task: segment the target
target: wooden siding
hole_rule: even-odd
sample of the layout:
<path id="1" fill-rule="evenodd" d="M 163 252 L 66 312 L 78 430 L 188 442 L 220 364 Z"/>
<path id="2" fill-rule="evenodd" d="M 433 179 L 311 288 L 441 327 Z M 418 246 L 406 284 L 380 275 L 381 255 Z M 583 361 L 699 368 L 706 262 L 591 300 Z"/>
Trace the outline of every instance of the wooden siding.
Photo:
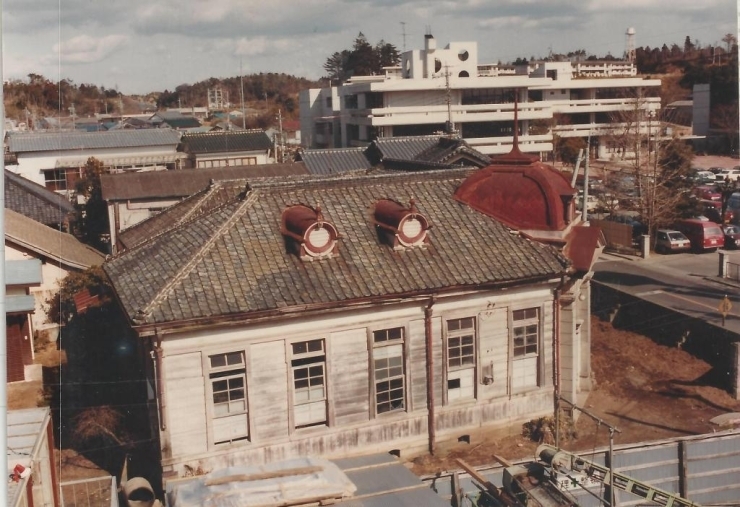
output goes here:
<path id="1" fill-rule="evenodd" d="M 334 425 L 338 427 L 368 421 L 370 412 L 369 397 L 370 382 L 369 377 L 368 339 L 366 328 L 361 328 L 331 334 L 330 339 L 329 369 L 332 378 L 328 379 L 329 385 L 330 401 L 332 405 L 334 417 Z"/>
<path id="2" fill-rule="evenodd" d="M 201 352 L 169 356 L 163 357 L 163 369 L 165 406 L 167 412 L 165 422 L 167 427 L 164 438 L 168 440 L 170 452 L 175 456 L 186 456 L 206 452 L 208 448 L 206 408 L 206 380 L 203 375 Z M 163 447 L 168 443 L 162 442 Z"/>
<path id="3" fill-rule="evenodd" d="M 560 330 L 561 336 L 560 351 L 561 373 L 561 395 L 570 401 L 576 402 L 575 396 L 576 392 L 576 382 L 575 378 L 577 374 L 574 370 L 574 359 L 577 355 L 574 342 L 575 336 L 575 328 L 574 309 L 575 305 L 573 303 L 561 306 L 560 312 L 561 316 L 561 323 Z"/>
<path id="4" fill-rule="evenodd" d="M 265 442 L 288 435 L 289 428 L 288 417 L 288 403 L 289 397 L 288 388 L 289 376 L 286 363 L 285 344 L 282 340 L 263 343 L 251 344 L 250 349 L 247 372 L 247 388 L 250 414 L 252 441 L 257 442 Z"/>
<path id="5" fill-rule="evenodd" d="M 426 340 L 425 319 L 420 319 L 409 322 L 408 345 L 409 364 L 408 373 L 408 382 L 410 389 L 408 396 L 410 403 L 409 410 L 426 410 L 427 406 L 426 383 L 427 376 L 426 371 Z"/>
<path id="6" fill-rule="evenodd" d="M 507 395 L 509 385 L 508 378 L 509 374 L 508 367 L 509 340 L 508 317 L 509 308 L 505 306 L 490 309 L 480 313 L 478 318 L 480 353 L 480 368 L 478 393 L 480 399 L 485 400 Z M 490 373 L 494 381 L 486 386 L 482 382 L 484 376 Z"/>

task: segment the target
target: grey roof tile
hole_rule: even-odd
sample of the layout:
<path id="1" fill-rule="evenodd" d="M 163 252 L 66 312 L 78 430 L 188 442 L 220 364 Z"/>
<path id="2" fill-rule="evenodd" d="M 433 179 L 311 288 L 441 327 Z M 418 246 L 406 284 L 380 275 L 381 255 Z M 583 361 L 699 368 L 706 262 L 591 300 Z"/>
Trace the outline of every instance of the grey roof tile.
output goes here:
<path id="1" fill-rule="evenodd" d="M 171 323 L 183 319 L 211 319 L 230 315 L 338 303 L 372 297 L 396 296 L 492 284 L 506 284 L 553 277 L 563 273 L 568 262 L 556 249 L 511 234 L 505 226 L 453 199 L 453 192 L 471 172 L 464 169 L 401 174 L 324 178 L 305 178 L 297 182 L 256 182 L 247 197 L 224 205 L 170 230 L 107 262 L 104 266 L 130 318 L 137 318 L 137 310 L 146 310 L 146 323 Z M 296 204 L 321 205 L 324 217 L 338 228 L 341 237 L 337 256 L 307 263 L 286 252 L 280 229 L 282 212 L 287 206 Z M 368 216 L 374 201 L 385 197 L 407 203 L 414 196 L 419 209 L 432 223 L 429 246 L 397 252 L 380 242 Z M 225 293 L 237 295 L 231 304 L 221 304 Z"/>
<path id="2" fill-rule="evenodd" d="M 195 154 L 252 151 L 263 151 L 272 149 L 272 142 L 265 132 L 261 130 L 241 130 L 235 131 L 224 130 L 213 132 L 184 134 L 182 138 L 182 143 L 184 151 Z"/>
<path id="3" fill-rule="evenodd" d="M 64 223 L 74 211 L 74 207 L 68 199 L 16 174 L 5 170 L 5 207 L 48 226 L 60 229 Z"/>
<path id="4" fill-rule="evenodd" d="M 322 175 L 328 175 L 357 170 L 369 170 L 372 166 L 365 154 L 365 148 L 343 148 L 341 149 L 325 149 L 305 150 L 301 152 L 301 159 L 304 163 L 311 174 Z"/>
<path id="5" fill-rule="evenodd" d="M 122 130 L 95 132 L 74 132 L 14 133 L 8 136 L 9 151 L 13 153 L 80 150 L 93 149 L 122 148 L 172 145 L 173 149 L 179 142 L 180 136 L 178 132 L 168 129 L 137 129 L 135 130 Z"/>

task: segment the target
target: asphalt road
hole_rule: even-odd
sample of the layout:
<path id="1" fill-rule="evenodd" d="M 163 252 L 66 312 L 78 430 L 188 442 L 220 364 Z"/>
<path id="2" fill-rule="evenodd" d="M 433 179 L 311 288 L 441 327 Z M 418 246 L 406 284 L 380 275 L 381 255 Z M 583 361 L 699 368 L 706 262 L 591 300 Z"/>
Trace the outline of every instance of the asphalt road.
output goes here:
<path id="1" fill-rule="evenodd" d="M 724 327 L 740 335 L 740 283 L 730 283 L 718 277 L 719 265 L 719 253 L 698 254 L 683 253 L 668 255 L 651 254 L 649 259 L 625 258 L 603 253 L 595 267 L 594 280 L 604 283 L 621 291 L 692 317 L 699 318 L 718 326 L 722 326 L 722 316 L 719 310 L 720 303 L 727 295 L 732 306 L 726 318 Z M 733 253 L 734 261 L 740 263 L 740 253 Z"/>

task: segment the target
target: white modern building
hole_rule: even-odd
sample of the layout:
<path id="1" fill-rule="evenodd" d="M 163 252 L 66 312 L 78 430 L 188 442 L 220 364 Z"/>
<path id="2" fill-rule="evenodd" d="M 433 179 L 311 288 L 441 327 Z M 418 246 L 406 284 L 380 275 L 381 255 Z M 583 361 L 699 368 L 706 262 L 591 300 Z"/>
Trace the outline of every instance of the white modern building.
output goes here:
<path id="1" fill-rule="evenodd" d="M 365 146 L 376 138 L 435 134 L 452 129 L 472 147 L 485 154 L 502 154 L 510 151 L 513 140 L 515 96 L 518 100 L 519 144 L 522 151 L 544 155 L 553 150 L 553 134 L 563 137 L 592 137 L 592 146 L 599 157 L 609 157 L 610 150 L 609 135 L 625 127 L 625 117 L 646 119 L 642 128 L 647 132 L 649 120 L 660 107 L 660 80 L 637 77 L 634 64 L 622 61 L 537 62 L 516 66 L 478 63 L 477 42 L 452 42 L 441 50 L 432 35 L 426 35 L 424 49 L 403 52 L 400 66 L 387 68 L 384 75 L 353 77 L 342 85 L 302 91 L 300 99 L 301 132 L 304 148 L 331 148 Z"/>

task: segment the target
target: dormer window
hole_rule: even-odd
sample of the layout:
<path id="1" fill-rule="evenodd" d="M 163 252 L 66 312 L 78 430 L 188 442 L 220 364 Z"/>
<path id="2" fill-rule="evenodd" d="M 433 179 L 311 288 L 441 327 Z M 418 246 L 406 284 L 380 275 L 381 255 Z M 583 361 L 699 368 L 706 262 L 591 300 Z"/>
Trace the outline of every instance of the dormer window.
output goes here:
<path id="1" fill-rule="evenodd" d="M 329 222 L 324 220 L 320 207 L 312 208 L 305 205 L 295 205 L 284 210 L 282 217 L 281 232 L 285 239 L 289 250 L 299 255 L 300 259 L 307 260 L 328 257 L 336 253 L 338 233 L 336 228 Z"/>
<path id="2" fill-rule="evenodd" d="M 410 248 L 423 245 L 427 240 L 427 232 L 430 227 L 428 220 L 417 210 L 413 198 L 407 207 L 393 200 L 383 199 L 375 203 L 373 222 L 382 241 L 396 249 Z"/>

